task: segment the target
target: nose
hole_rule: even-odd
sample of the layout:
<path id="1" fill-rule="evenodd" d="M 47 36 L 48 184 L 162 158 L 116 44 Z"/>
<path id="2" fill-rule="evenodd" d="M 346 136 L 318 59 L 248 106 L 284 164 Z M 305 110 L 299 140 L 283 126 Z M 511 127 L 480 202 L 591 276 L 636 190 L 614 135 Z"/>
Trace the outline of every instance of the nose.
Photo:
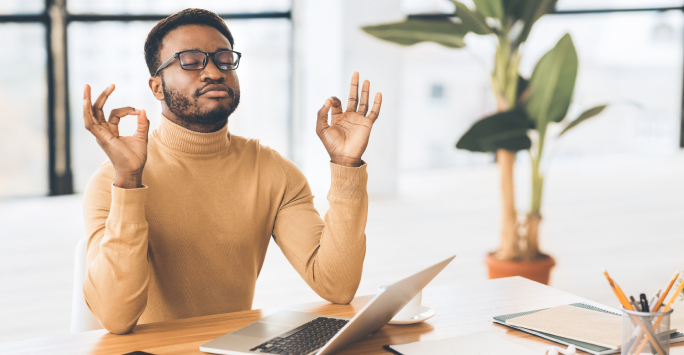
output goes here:
<path id="1" fill-rule="evenodd" d="M 219 69 L 214 62 L 211 56 L 207 58 L 207 63 L 204 69 L 201 70 L 201 81 L 213 81 L 222 82 L 225 80 L 226 76 L 225 72 Z"/>

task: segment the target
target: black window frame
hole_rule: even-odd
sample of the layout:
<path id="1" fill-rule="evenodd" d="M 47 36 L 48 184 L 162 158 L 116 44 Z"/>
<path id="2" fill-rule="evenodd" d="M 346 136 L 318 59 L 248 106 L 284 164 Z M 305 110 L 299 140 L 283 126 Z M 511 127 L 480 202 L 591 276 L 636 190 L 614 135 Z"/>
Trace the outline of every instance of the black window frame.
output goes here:
<path id="1" fill-rule="evenodd" d="M 172 14 L 72 14 L 67 11 L 67 0 L 45 0 L 45 7 L 42 13 L 36 14 L 16 14 L 6 15 L 0 14 L 0 24 L 7 23 L 27 23 L 42 24 L 45 29 L 45 37 L 46 59 L 47 106 L 48 166 L 49 196 L 74 194 L 73 175 L 71 161 L 71 136 L 68 81 L 67 34 L 68 25 L 73 22 L 106 22 L 159 21 Z M 292 12 L 293 11 L 276 12 L 236 13 L 218 14 L 223 20 L 238 19 L 289 19 L 292 26 Z M 292 54 L 294 50 L 290 49 L 290 60 L 292 65 Z M 292 141 L 288 150 L 292 151 Z M 292 126 L 290 117 L 288 126 Z"/>

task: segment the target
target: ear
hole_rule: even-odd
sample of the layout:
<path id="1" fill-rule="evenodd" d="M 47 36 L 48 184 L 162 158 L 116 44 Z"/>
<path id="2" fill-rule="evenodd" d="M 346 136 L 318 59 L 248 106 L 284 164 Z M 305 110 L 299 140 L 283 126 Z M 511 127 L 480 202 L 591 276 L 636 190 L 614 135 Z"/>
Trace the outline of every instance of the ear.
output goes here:
<path id="1" fill-rule="evenodd" d="M 150 77 L 148 84 L 153 94 L 157 100 L 162 101 L 164 100 L 164 94 L 162 86 L 161 77 Z"/>

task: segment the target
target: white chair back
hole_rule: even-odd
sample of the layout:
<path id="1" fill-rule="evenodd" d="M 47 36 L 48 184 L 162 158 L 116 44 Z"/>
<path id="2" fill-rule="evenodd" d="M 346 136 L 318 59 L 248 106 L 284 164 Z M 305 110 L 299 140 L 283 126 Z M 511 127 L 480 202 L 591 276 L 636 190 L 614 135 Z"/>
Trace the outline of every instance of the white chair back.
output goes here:
<path id="1" fill-rule="evenodd" d="M 83 291 L 83 287 L 86 275 L 86 254 L 87 238 L 82 238 L 77 245 L 75 257 L 74 279 L 73 288 L 72 303 L 71 334 L 86 331 L 104 329 L 99 322 L 91 312 L 85 301 Z"/>

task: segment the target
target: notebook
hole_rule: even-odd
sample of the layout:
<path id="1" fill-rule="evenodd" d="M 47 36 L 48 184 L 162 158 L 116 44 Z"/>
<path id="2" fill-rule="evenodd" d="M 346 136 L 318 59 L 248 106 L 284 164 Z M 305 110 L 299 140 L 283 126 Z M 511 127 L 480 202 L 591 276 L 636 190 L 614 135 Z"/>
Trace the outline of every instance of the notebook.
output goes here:
<path id="1" fill-rule="evenodd" d="M 571 339 L 561 336 L 555 334 L 551 334 L 537 330 L 529 329 L 514 325 L 510 322 L 517 323 L 514 319 L 547 310 L 550 308 L 541 309 L 525 312 L 496 316 L 492 319 L 495 323 L 499 324 L 534 335 L 562 344 L 566 346 L 571 344 L 576 346 L 580 350 L 596 355 L 613 354 L 619 353 L 620 349 L 612 349 L 608 347 Z M 586 310 L 610 315 L 621 322 L 621 315 L 617 313 L 609 311 L 589 305 L 581 303 L 575 303 L 567 306 L 577 307 Z M 675 343 L 684 341 L 684 334 L 680 332 L 676 332 L 670 335 L 670 342 Z"/>

